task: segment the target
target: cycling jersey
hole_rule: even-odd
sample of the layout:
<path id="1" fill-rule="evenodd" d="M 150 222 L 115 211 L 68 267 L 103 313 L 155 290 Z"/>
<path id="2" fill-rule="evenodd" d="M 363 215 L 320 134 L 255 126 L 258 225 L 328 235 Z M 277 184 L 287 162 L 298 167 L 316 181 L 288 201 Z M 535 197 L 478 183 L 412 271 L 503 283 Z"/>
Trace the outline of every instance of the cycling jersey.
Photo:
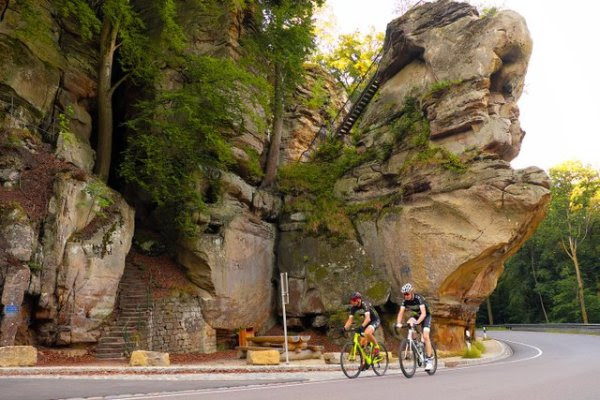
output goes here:
<path id="1" fill-rule="evenodd" d="M 370 320 L 369 325 L 374 325 L 375 329 L 379 324 L 380 319 L 376 311 L 372 305 L 368 301 L 362 300 L 360 306 L 352 306 L 350 313 L 350 317 L 357 313 L 364 316 L 365 313 L 368 312 L 370 313 Z"/>
<path id="2" fill-rule="evenodd" d="M 423 296 L 415 293 L 412 300 L 404 299 L 401 305 L 402 306 L 411 311 L 420 315 L 420 306 L 423 305 L 425 306 L 426 316 L 431 316 L 431 314 L 427 304 Z"/>

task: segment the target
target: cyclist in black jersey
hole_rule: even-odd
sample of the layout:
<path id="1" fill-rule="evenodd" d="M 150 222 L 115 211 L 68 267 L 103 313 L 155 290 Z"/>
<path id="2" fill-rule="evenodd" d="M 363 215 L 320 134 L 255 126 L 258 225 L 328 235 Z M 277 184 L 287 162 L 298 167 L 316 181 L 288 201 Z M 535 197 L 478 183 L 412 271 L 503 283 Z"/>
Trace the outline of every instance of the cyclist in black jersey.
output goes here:
<path id="1" fill-rule="evenodd" d="M 348 330 L 353 320 L 355 313 L 364 314 L 364 318 L 360 327 L 361 335 L 365 337 L 361 339 L 361 345 L 364 346 L 367 340 L 374 344 L 374 349 L 373 354 L 376 355 L 379 353 L 379 345 L 374 335 L 375 330 L 380 326 L 380 319 L 375 309 L 368 301 L 364 300 L 359 292 L 355 292 L 351 295 L 350 302 L 352 306 L 349 316 L 344 326 L 344 330 Z"/>
<path id="2" fill-rule="evenodd" d="M 402 320 L 404 313 L 407 308 L 412 312 L 413 316 L 409 318 L 408 323 L 413 323 L 416 325 L 422 324 L 423 336 L 425 343 L 427 360 L 426 361 L 425 370 L 427 371 L 433 368 L 432 361 L 432 354 L 433 354 L 430 337 L 431 324 L 432 320 L 431 314 L 425 299 L 422 295 L 415 293 L 411 284 L 407 282 L 401 289 L 403 296 L 403 300 L 397 318 L 397 322 L 396 326 L 401 329 L 402 325 Z M 419 315 L 416 319 L 413 317 Z"/>

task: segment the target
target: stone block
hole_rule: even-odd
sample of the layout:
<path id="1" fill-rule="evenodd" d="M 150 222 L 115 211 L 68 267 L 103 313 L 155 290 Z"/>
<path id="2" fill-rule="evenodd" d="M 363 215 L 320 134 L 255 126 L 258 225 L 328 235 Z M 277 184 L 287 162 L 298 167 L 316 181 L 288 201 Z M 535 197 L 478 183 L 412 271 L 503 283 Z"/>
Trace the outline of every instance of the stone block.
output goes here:
<path id="1" fill-rule="evenodd" d="M 0 348 L 0 367 L 30 366 L 37 365 L 37 349 L 31 346 L 5 346 Z"/>
<path id="2" fill-rule="evenodd" d="M 280 354 L 278 350 L 261 350 L 255 351 L 251 350 L 247 352 L 247 363 L 251 365 L 280 365 Z"/>
<path id="3" fill-rule="evenodd" d="M 323 354 L 323 358 L 326 364 L 340 364 L 340 353 L 338 352 L 328 352 Z"/>
<path id="4" fill-rule="evenodd" d="M 153 352 L 154 351 L 135 350 L 131 355 L 130 362 L 130 366 L 169 366 L 170 362 L 169 353 Z"/>

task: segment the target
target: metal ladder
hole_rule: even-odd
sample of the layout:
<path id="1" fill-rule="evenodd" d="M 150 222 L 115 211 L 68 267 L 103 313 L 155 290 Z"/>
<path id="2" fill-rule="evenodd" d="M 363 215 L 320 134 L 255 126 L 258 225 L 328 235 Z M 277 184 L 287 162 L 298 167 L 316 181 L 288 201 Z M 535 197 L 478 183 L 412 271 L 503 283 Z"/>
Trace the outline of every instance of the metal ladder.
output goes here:
<path id="1" fill-rule="evenodd" d="M 335 118 L 331 121 L 331 127 L 333 125 L 352 98 L 364 80 L 369 74 L 372 68 L 376 66 L 375 71 L 369 80 L 366 86 L 352 105 L 348 113 L 334 131 L 336 136 L 342 136 L 348 134 L 356 122 L 358 120 L 377 92 L 379 88 L 379 76 L 378 78 L 379 62 L 383 53 L 381 50 L 373 60 L 373 61 L 365 73 L 360 79 L 354 91 L 338 112 Z"/>

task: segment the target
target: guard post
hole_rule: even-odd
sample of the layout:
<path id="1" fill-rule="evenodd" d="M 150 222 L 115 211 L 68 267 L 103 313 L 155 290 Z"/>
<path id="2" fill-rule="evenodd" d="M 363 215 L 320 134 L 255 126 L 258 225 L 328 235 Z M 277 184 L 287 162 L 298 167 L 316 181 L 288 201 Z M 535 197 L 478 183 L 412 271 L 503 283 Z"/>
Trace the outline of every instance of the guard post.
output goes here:
<path id="1" fill-rule="evenodd" d="M 289 364 L 288 345 L 287 331 L 286 310 L 286 304 L 289 304 L 288 274 L 288 272 L 280 273 L 281 288 L 282 304 L 283 322 L 284 332 L 284 347 L 285 351 L 286 365 Z"/>
<path id="2" fill-rule="evenodd" d="M 471 351 L 471 334 L 469 329 L 467 328 L 465 332 L 466 339 L 466 343 L 468 351 Z"/>

